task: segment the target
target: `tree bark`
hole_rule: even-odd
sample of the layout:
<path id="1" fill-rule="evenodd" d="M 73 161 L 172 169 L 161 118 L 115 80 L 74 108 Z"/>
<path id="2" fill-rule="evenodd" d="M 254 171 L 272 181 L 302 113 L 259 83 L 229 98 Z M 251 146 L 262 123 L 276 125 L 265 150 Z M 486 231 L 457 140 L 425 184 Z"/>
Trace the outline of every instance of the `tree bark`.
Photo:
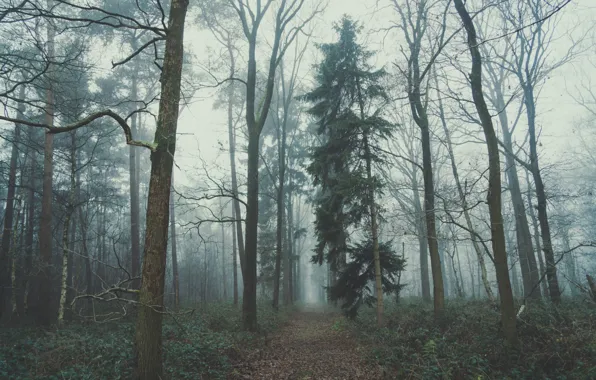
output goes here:
<path id="1" fill-rule="evenodd" d="M 220 222 L 221 238 L 221 246 L 222 268 L 222 277 L 223 297 L 224 301 L 227 301 L 227 284 L 226 271 L 225 238 L 225 233 L 224 224 Z M 224 210 L 221 202 L 221 198 L 219 198 L 219 204 L 221 212 L 221 217 L 223 220 L 224 214 Z"/>
<path id="2" fill-rule="evenodd" d="M 281 267 L 281 260 L 283 256 L 284 266 L 283 298 L 285 306 L 290 303 L 290 274 L 291 270 L 289 257 L 286 250 L 284 254 L 283 239 L 284 234 L 285 188 L 286 152 L 287 120 L 287 114 L 288 110 L 287 101 L 284 96 L 283 101 L 283 110 L 284 114 L 280 125 L 277 125 L 278 157 L 278 174 L 277 197 L 276 202 L 277 206 L 276 215 L 276 258 L 274 280 L 273 306 L 277 309 L 279 300 Z M 285 83 L 280 84 L 285 90 Z M 283 74 L 280 80 L 284 81 Z"/>
<path id="3" fill-rule="evenodd" d="M 418 188 L 417 172 L 418 168 L 412 163 L 412 178 L 413 200 L 415 212 L 417 236 L 419 247 L 419 251 L 421 283 L 421 289 L 423 301 L 427 302 L 431 302 L 428 259 L 429 255 L 428 250 L 428 245 L 425 220 Z"/>
<path id="4" fill-rule="evenodd" d="M 444 299 L 443 276 L 441 269 L 441 261 L 438 249 L 438 245 L 436 229 L 435 202 L 434 201 L 434 184 L 432 164 L 432 157 L 430 145 L 430 136 L 428 120 L 425 116 L 421 119 L 418 119 L 420 129 L 423 152 L 424 203 L 424 211 L 426 223 L 426 228 L 427 238 L 430 254 L 433 283 L 434 309 L 435 318 L 440 318 L 444 310 Z"/>
<path id="5" fill-rule="evenodd" d="M 249 129 L 248 156 L 248 178 L 246 224 L 245 257 L 245 267 L 243 273 L 243 324 L 245 329 L 249 331 L 256 331 L 257 327 L 257 311 L 256 307 L 257 287 L 257 243 L 258 221 L 258 181 L 259 139 L 261 135 Z"/>
<path id="6" fill-rule="evenodd" d="M 284 185 L 285 180 L 286 160 L 286 149 L 287 109 L 284 109 L 284 117 L 282 125 L 279 159 L 279 176 L 278 193 L 277 206 L 278 210 L 277 219 L 277 248 L 284 259 L 284 280 L 283 289 L 284 305 L 289 305 L 291 302 L 291 290 L 292 268 L 290 262 L 290 256 L 287 249 L 284 250 L 284 228 L 287 228 L 284 224 L 285 215 L 285 189 Z"/>
<path id="7" fill-rule="evenodd" d="M 22 202 L 18 202 L 21 204 L 15 208 L 17 208 L 14 224 L 10 238 L 12 241 L 9 252 L 11 260 L 11 270 L 10 283 L 12 288 L 11 291 L 11 318 L 15 319 L 18 318 L 19 312 L 17 297 L 18 296 L 17 291 L 19 288 L 19 283 L 17 279 L 18 275 L 18 256 L 17 252 L 20 248 L 19 239 L 22 245 L 22 241 L 18 237 L 17 231 L 19 231 L 19 221 L 21 220 Z M 22 222 L 20 231 L 22 231 Z"/>
<path id="8" fill-rule="evenodd" d="M 35 188 L 36 184 L 35 179 L 35 169 L 36 167 L 35 150 L 31 149 L 29 152 L 29 184 L 27 206 L 27 224 L 25 238 L 26 255 L 25 260 L 25 274 L 24 278 L 25 282 L 23 286 L 24 292 L 23 300 L 24 308 L 24 314 L 28 314 L 29 308 L 29 296 L 32 285 L 32 274 L 34 243 L 34 229 L 35 207 Z M 31 132 L 29 135 L 31 140 L 33 135 Z M 32 132 L 33 128 L 29 130 Z"/>
<path id="9" fill-rule="evenodd" d="M 289 303 L 292 304 L 297 298 L 296 287 L 297 289 L 297 281 L 299 277 L 298 267 L 294 267 L 297 261 L 294 258 L 294 250 L 293 227 L 293 222 L 291 194 L 292 181 L 290 176 L 289 181 L 289 185 L 287 195 L 287 211 L 286 246 L 288 260 L 288 264 L 290 269 L 289 274 L 289 292 L 290 298 Z"/>
<path id="10" fill-rule="evenodd" d="M 234 82 L 230 81 L 228 88 L 228 103 L 227 111 L 229 150 L 233 198 L 233 208 L 236 221 L 235 224 L 235 233 L 238 250 L 238 254 L 240 259 L 241 272 L 244 273 L 245 252 L 244 247 L 242 220 L 241 222 L 242 216 L 240 205 L 238 187 L 236 165 L 236 134 L 233 117 L 234 97 Z M 230 58 L 230 77 L 235 76 L 235 58 L 230 40 L 229 39 L 227 47 Z M 237 269 L 235 269 L 236 273 L 237 276 Z"/>
<path id="11" fill-rule="evenodd" d="M 175 209 L 174 200 L 174 176 L 172 172 L 172 190 L 170 193 L 170 230 L 171 250 L 171 254 L 173 277 L 174 304 L 176 309 L 178 309 L 180 305 L 179 277 L 177 258 L 177 252 L 176 229 Z"/>
<path id="12" fill-rule="evenodd" d="M 15 124 L 11 153 L 7 190 L 7 194 L 1 243 L 0 250 L 0 318 L 2 317 L 6 304 L 6 295 L 5 288 L 10 286 L 9 274 L 7 270 L 10 266 L 9 264 L 13 231 L 14 206 L 16 191 L 16 179 L 18 159 L 19 155 L 20 125 Z M 24 103 L 20 102 L 17 109 L 18 119 L 24 118 Z M 20 91 L 19 98 L 24 100 L 25 94 L 25 88 L 23 85 Z"/>
<path id="13" fill-rule="evenodd" d="M 52 289 L 52 279 L 53 275 L 52 264 L 52 220 L 53 176 L 53 134 L 46 131 L 44 145 L 44 160 L 41 217 L 39 233 L 40 263 L 41 266 L 39 276 L 36 309 L 36 319 L 39 325 L 45 326 L 49 326 L 53 320 L 51 303 L 53 294 Z M 49 68 L 47 80 L 45 116 L 45 123 L 50 126 L 53 126 L 54 118 L 54 97 L 51 71 Z M 49 60 L 53 59 L 54 53 L 54 39 L 55 33 L 53 25 L 48 24 L 47 36 L 48 40 L 47 53 Z M 48 0 L 48 8 L 51 9 L 54 1 Z"/>
<path id="14" fill-rule="evenodd" d="M 481 121 L 487 144 L 489 163 L 489 186 L 487 198 L 489 208 L 491 227 L 492 245 L 501 306 L 501 321 L 504 334 L 507 341 L 511 346 L 517 346 L 516 317 L 508 269 L 503 220 L 501 212 L 501 177 L 498 141 L 489 111 L 485 101 L 482 86 L 482 61 L 478 46 L 474 24 L 469 14 L 461 0 L 454 0 L 455 7 L 467 32 L 469 49 L 472 59 L 472 68 L 470 79 L 474 103 Z"/>
<path id="15" fill-rule="evenodd" d="M 517 167 L 514 157 L 510 154 L 505 154 L 506 162 L 506 173 L 514 211 L 518 253 L 522 275 L 524 292 L 524 297 L 532 299 L 541 299 L 540 289 L 536 285 L 540 279 L 530 231 L 518 176 Z M 503 137 L 503 144 L 508 152 L 513 152 L 512 133 L 510 129 L 505 100 L 502 89 L 503 83 L 503 78 L 499 76 L 489 61 L 486 66 L 493 82 L 492 87 L 493 96 L 491 98 L 494 107 L 499 110 L 498 115 Z"/>
<path id="16" fill-rule="evenodd" d="M 426 223 L 425 228 L 426 236 L 430 253 L 431 268 L 433 283 L 433 297 L 435 318 L 441 318 L 444 308 L 444 298 L 443 275 L 441 269 L 441 261 L 438 246 L 436 227 L 436 222 L 434 192 L 434 184 L 429 125 L 427 114 L 421 98 L 418 59 L 417 53 L 414 53 L 412 66 L 414 79 L 410 78 L 410 87 L 408 95 L 410 103 L 411 112 L 416 123 L 420 127 L 423 158 L 424 207 L 423 207 Z"/>
<path id="17" fill-rule="evenodd" d="M 141 286 L 139 296 L 140 305 L 136 328 L 135 343 L 136 377 L 141 380 L 158 380 L 163 378 L 162 345 L 162 336 L 163 302 L 166 260 L 167 240 L 172 169 L 175 149 L 181 87 L 181 76 L 184 50 L 183 45 L 184 26 L 189 0 L 171 0 L 161 80 L 161 92 L 155 140 L 155 149 L 151 154 L 151 173 L 149 189 Z"/>
<path id="18" fill-rule="evenodd" d="M 85 272 L 86 294 L 92 294 L 93 290 L 93 275 L 91 258 L 89 252 L 88 248 L 87 233 L 87 216 L 86 218 L 87 211 L 84 211 L 82 206 L 79 209 L 79 216 L 81 228 L 81 244 L 82 254 L 84 259 L 85 265 Z M 92 309 L 92 299 L 90 298 L 87 302 L 88 311 Z M 87 209 L 89 207 L 87 204 Z"/>
<path id="19" fill-rule="evenodd" d="M 70 161 L 70 186 L 68 203 L 65 208 L 65 214 L 63 226 L 62 251 L 62 269 L 61 288 L 58 313 L 58 324 L 62 325 L 64 322 L 64 316 L 68 287 L 69 263 L 71 260 L 71 256 L 69 250 L 69 240 L 70 224 L 71 218 L 74 212 L 76 189 L 76 131 L 72 131 L 71 134 Z"/>
<path id="20" fill-rule="evenodd" d="M 529 171 L 526 171 L 527 193 L 526 191 L 528 206 L 528 210 L 530 217 L 532 221 L 534 241 L 536 249 L 536 254 L 538 259 L 540 274 L 541 279 L 545 272 L 544 259 L 543 261 L 538 222 L 534 210 L 532 198 L 532 188 L 529 175 L 530 175 Z M 542 294 L 548 295 L 548 286 L 545 280 L 541 281 Z"/>
<path id="21" fill-rule="evenodd" d="M 375 270 L 375 285 L 376 301 L 377 323 L 378 327 L 384 327 L 383 315 L 384 311 L 381 267 L 380 260 L 377 215 L 374 191 L 372 188 L 374 179 L 372 175 L 372 161 L 371 152 L 368 140 L 368 136 L 365 132 L 364 137 L 364 143 L 366 159 L 366 167 L 368 184 L 372 187 L 368 191 L 368 199 L 371 222 L 371 233 L 373 245 L 373 255 Z"/>
<path id="22" fill-rule="evenodd" d="M 237 236 L 236 231 L 237 233 L 236 223 L 232 223 L 232 233 L 233 247 L 232 251 L 233 261 L 233 304 L 236 305 L 238 304 L 238 274 L 237 251 Z M 235 219 L 236 217 L 235 210 L 233 207 L 232 212 L 232 218 Z"/>
<path id="23" fill-rule="evenodd" d="M 494 295 L 491 287 L 488 278 L 484 255 L 478 243 L 477 238 L 473 232 L 475 230 L 470 216 L 469 209 L 465 193 L 460 180 L 452 144 L 450 132 L 447 126 L 441 95 L 438 97 L 439 105 L 440 119 L 444 130 L 452 171 L 463 211 L 464 216 L 472 244 L 477 257 L 480 268 L 482 280 L 487 297 L 491 303 L 495 303 Z M 438 90 L 438 80 L 435 74 L 435 82 Z"/>
<path id="24" fill-rule="evenodd" d="M 140 216 L 139 189 L 137 159 L 137 147 L 129 144 L 129 175 L 130 197 L 130 222 L 131 244 L 131 274 L 132 278 L 140 276 L 140 264 L 141 260 L 140 253 Z M 135 64 L 135 68 L 132 75 L 131 94 L 131 100 L 136 101 L 138 97 L 138 86 L 137 82 L 138 64 Z M 137 127 L 138 117 L 135 113 L 131 118 L 131 132 L 133 136 L 137 136 Z M 139 289 L 140 285 L 140 280 L 134 280 L 131 285 L 135 289 Z M 136 39 L 134 39 L 132 45 L 133 51 L 136 51 Z"/>
<path id="25" fill-rule="evenodd" d="M 548 282 L 548 288 L 551 301 L 555 304 L 560 303 L 561 298 L 561 294 L 558 281 L 551 234 L 547 208 L 547 199 L 538 160 L 536 130 L 535 132 L 536 116 L 533 88 L 531 84 L 522 85 L 524 92 L 524 100 L 528 122 L 528 126 L 530 150 L 530 163 L 531 173 L 533 177 L 536 191 L 538 218 L 542 240 L 542 247 L 544 252 L 546 267 L 546 274 Z"/>
<path id="26" fill-rule="evenodd" d="M 280 51 L 280 46 L 285 42 L 291 43 L 292 39 L 288 41 L 282 39 L 286 27 L 302 7 L 303 1 L 293 1 L 288 5 L 286 0 L 282 0 L 277 11 L 275 25 L 275 30 L 263 94 L 262 100 L 257 108 L 257 68 L 256 55 L 257 35 L 260 24 L 268 8 L 258 6 L 255 14 L 247 4 L 240 3 L 236 9 L 242 23 L 244 33 L 248 41 L 248 58 L 246 88 L 246 121 L 248 133 L 247 198 L 245 252 L 245 266 L 243 270 L 244 291 L 243 302 L 243 326 L 245 330 L 253 331 L 257 330 L 257 311 L 256 307 L 257 285 L 257 245 L 258 223 L 258 184 L 259 144 L 261 133 L 269 112 L 274 88 L 276 70 L 287 44 Z M 252 25 L 247 19 L 247 7 L 252 19 Z"/>

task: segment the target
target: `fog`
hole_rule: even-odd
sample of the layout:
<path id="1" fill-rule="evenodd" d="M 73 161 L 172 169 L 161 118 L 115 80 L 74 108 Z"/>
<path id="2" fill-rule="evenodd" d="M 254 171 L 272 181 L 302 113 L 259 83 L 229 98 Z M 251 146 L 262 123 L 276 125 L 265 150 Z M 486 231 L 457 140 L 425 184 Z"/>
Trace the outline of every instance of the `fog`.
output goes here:
<path id="1" fill-rule="evenodd" d="M 450 305 L 487 305 L 498 312 L 500 335 L 510 347 L 518 347 L 523 331 L 519 318 L 533 304 L 552 310 L 567 302 L 575 306 L 596 302 L 594 193 L 596 110 L 595 4 L 590 0 L 385 0 L 215 0 L 141 0 L 134 2 L 115 0 L 0 0 L 0 212 L 3 228 L 0 252 L 0 324 L 46 328 L 125 321 L 135 325 L 134 372 L 139 379 L 158 379 L 163 373 L 161 325 L 191 316 L 207 321 L 213 307 L 223 307 L 240 331 L 261 332 L 270 312 L 304 310 L 292 322 L 298 331 L 309 318 L 322 323 L 310 310 L 340 313 L 352 321 L 371 312 L 367 324 L 384 327 L 401 313 L 392 309 L 415 303 L 431 309 L 437 326 L 443 327 Z"/>

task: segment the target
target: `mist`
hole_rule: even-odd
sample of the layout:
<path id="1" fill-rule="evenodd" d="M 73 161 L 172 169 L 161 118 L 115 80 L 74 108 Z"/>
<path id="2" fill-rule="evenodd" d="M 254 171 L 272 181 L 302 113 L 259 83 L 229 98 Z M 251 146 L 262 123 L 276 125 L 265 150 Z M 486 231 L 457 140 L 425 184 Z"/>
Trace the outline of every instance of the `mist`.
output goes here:
<path id="1" fill-rule="evenodd" d="M 0 378 L 268 379 L 291 378 L 336 379 L 592 378 L 596 289 L 594 193 L 596 110 L 595 6 L 588 0 L 382 0 L 190 0 L 0 0 L 0 223 Z"/>

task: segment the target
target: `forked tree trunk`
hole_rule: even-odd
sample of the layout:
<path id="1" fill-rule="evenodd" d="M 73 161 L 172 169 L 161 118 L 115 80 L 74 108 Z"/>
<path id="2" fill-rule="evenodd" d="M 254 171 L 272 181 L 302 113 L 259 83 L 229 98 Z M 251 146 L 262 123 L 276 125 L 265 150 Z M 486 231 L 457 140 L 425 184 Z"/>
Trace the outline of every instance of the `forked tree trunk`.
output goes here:
<path id="1" fill-rule="evenodd" d="M 233 196 L 233 207 L 235 222 L 235 233 L 238 250 L 238 254 L 240 258 L 240 264 L 242 273 L 244 273 L 245 252 L 244 247 L 242 220 L 242 214 L 240 206 L 236 166 L 236 135 L 233 117 L 234 99 L 234 84 L 231 80 L 228 86 L 228 98 L 227 111 L 229 150 L 230 165 L 231 171 L 231 181 Z M 227 46 L 230 59 L 230 77 L 235 76 L 235 58 L 231 41 L 229 41 Z M 237 268 L 235 270 L 237 277 Z"/>
<path id="2" fill-rule="evenodd" d="M 523 86 L 524 94 L 524 100 L 528 122 L 529 141 L 530 149 L 530 161 L 531 173 L 533 177 L 536 191 L 538 219 L 542 238 L 542 248 L 544 252 L 546 268 L 546 275 L 548 282 L 548 288 L 551 301 L 556 304 L 560 303 L 561 295 L 557 275 L 557 271 L 552 243 L 552 239 L 547 209 L 547 199 L 538 160 L 536 130 L 535 132 L 536 115 L 533 88 L 531 84 Z"/>
<path id="3" fill-rule="evenodd" d="M 406 30 L 407 26 L 403 25 L 406 38 L 409 43 L 409 48 L 407 84 L 408 98 L 412 117 L 416 124 L 420 128 L 423 164 L 424 202 L 423 208 L 425 217 L 426 236 L 430 253 L 430 258 L 433 286 L 434 315 L 436 320 L 440 320 L 443 314 L 445 293 L 441 260 L 438 245 L 436 223 L 435 197 L 432 156 L 430 136 L 430 125 L 427 113 L 427 101 L 423 99 L 422 88 L 424 77 L 433 63 L 429 62 L 425 69 L 421 71 L 420 58 L 421 47 L 426 28 L 427 1 L 422 1 L 415 4 L 416 21 L 412 28 L 411 34 Z M 404 23 L 406 23 L 406 16 L 398 6 L 396 9 L 400 14 Z M 408 16 L 413 19 L 412 9 L 408 8 Z M 424 274 L 422 279 L 424 287 Z"/>
<path id="4" fill-rule="evenodd" d="M 485 101 L 482 86 L 482 61 L 478 46 L 474 24 L 469 14 L 461 0 L 454 0 L 455 7 L 461 19 L 468 36 L 468 44 L 472 60 L 472 68 L 470 76 L 470 80 L 473 98 L 482 125 L 486 140 L 489 160 L 489 185 L 487 197 L 489 208 L 491 227 L 492 245 L 501 306 L 501 323 L 506 340 L 512 346 L 517 346 L 516 317 L 508 269 L 503 220 L 501 212 L 501 177 L 498 141 L 489 111 Z"/>
<path id="5" fill-rule="evenodd" d="M 481 272 L 482 281 L 487 296 L 491 304 L 495 302 L 494 296 L 488 278 L 484 254 L 479 245 L 477 236 L 474 233 L 475 229 L 469 212 L 469 208 L 465 193 L 461 183 L 452 145 L 450 132 L 447 126 L 442 100 L 439 95 L 439 106 L 440 118 L 445 134 L 449 157 L 450 159 L 452 171 L 456 185 L 467 227 L 473 247 L 477 257 Z M 438 90 L 438 80 L 435 74 L 435 82 Z"/>
<path id="6" fill-rule="evenodd" d="M 256 56 L 257 34 L 261 20 L 268 8 L 258 6 L 256 20 L 253 15 L 251 26 L 247 20 L 246 14 L 248 6 L 244 4 L 239 5 L 239 15 L 243 23 L 245 36 L 248 40 L 248 58 L 246 86 L 246 122 L 248 134 L 247 194 L 245 253 L 243 273 L 244 288 L 243 293 L 243 326 L 245 330 L 253 331 L 257 330 L 257 309 L 256 305 L 257 287 L 257 245 L 258 223 L 258 202 L 259 180 L 258 176 L 259 156 L 259 144 L 261 133 L 269 112 L 275 83 L 275 73 L 280 60 L 283 56 L 283 51 L 280 47 L 284 42 L 283 37 L 285 29 L 302 7 L 303 2 L 292 2 L 288 4 L 286 0 L 282 0 L 277 11 L 275 33 L 272 46 L 263 98 L 257 107 L 257 67 Z"/>
<path id="7" fill-rule="evenodd" d="M 524 294 L 524 298 L 537 299 L 541 298 L 540 290 L 536 285 L 540 279 L 530 231 L 518 176 L 517 167 L 514 157 L 510 154 L 506 154 L 506 173 L 514 211 L 515 219 L 516 236 L 519 259 L 523 282 Z M 513 152 L 512 133 L 510 129 L 506 108 L 506 104 L 502 90 L 503 82 L 502 74 L 500 79 L 491 62 L 486 65 L 493 83 L 492 91 L 493 95 L 491 99 L 494 107 L 499 110 L 498 115 L 503 137 L 503 144 L 508 152 Z"/>
<path id="8" fill-rule="evenodd" d="M 141 286 L 139 296 L 140 305 L 136 328 L 135 341 L 136 378 L 143 380 L 158 380 L 163 378 L 162 343 L 162 328 L 167 241 L 172 168 L 175 149 L 181 87 L 181 75 L 184 50 L 183 45 L 184 26 L 189 0 L 171 0 L 161 79 L 161 92 L 158 117 L 154 143 L 155 147 L 151 154 L 151 170 L 146 221 L 146 228 Z"/>

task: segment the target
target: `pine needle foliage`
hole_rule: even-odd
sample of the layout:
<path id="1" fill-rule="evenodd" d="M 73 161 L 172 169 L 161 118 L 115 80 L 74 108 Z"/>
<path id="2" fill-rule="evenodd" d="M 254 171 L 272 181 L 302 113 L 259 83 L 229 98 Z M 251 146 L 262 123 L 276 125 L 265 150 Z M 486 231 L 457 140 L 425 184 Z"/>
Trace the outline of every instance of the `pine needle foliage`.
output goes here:
<path id="1" fill-rule="evenodd" d="M 336 283 L 328 289 L 331 301 L 342 301 L 341 307 L 348 318 L 356 318 L 359 307 L 364 304 L 370 307 L 375 304 L 376 298 L 373 294 L 373 285 L 375 275 L 373 257 L 373 241 L 369 239 L 363 243 L 350 246 L 348 250 L 351 259 L 339 273 Z M 404 285 L 398 283 L 399 272 L 405 269 L 405 260 L 397 256 L 393 250 L 391 242 L 385 242 L 378 244 L 382 270 L 382 284 L 384 293 L 398 295 Z"/>
<path id="2" fill-rule="evenodd" d="M 370 246 L 372 260 L 372 241 L 369 237 L 371 228 L 371 206 L 375 198 L 382 196 L 383 182 L 380 177 L 367 171 L 367 164 L 377 167 L 386 163 L 381 143 L 391 137 L 395 126 L 383 117 L 383 110 L 389 100 L 382 83 L 388 75 L 384 69 L 375 70 L 368 62 L 373 54 L 356 41 L 361 27 L 348 16 L 344 16 L 334 27 L 339 39 L 335 42 L 318 45 L 324 57 L 315 67 L 317 88 L 299 98 L 311 105 L 307 112 L 315 119 L 319 145 L 311 149 L 311 161 L 307 169 L 318 191 L 314 198 L 315 212 L 315 230 L 317 242 L 311 261 L 316 264 L 329 263 L 332 272 L 336 274 L 336 286 L 329 290 L 340 298 L 347 297 L 345 305 L 352 314 L 361 303 L 371 301 L 365 295 L 366 280 L 374 280 L 374 267 L 363 268 L 369 264 L 366 247 Z M 387 289 L 397 266 L 390 247 L 387 242 L 383 247 L 386 257 L 382 264 L 383 278 L 388 281 Z M 355 236 L 364 236 L 365 242 L 353 242 Z M 348 255 L 353 261 L 347 265 Z M 374 209 L 381 210 L 376 204 Z"/>

